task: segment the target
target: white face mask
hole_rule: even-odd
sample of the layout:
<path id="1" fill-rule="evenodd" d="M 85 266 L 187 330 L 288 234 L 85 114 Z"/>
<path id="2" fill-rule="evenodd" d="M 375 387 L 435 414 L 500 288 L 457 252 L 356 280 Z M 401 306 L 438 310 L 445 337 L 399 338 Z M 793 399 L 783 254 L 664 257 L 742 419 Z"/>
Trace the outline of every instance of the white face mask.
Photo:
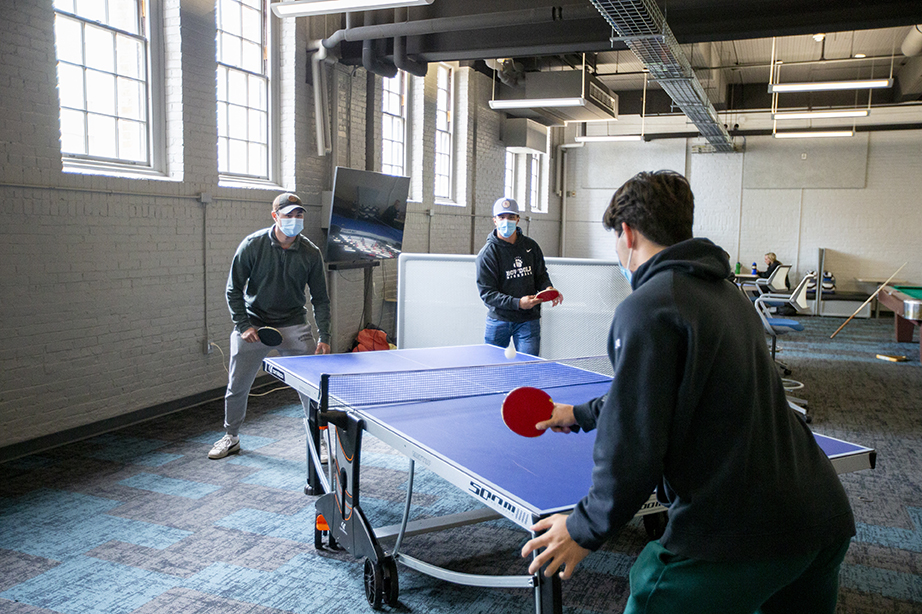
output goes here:
<path id="1" fill-rule="evenodd" d="M 304 222 L 303 218 L 292 218 L 278 217 L 278 224 L 281 231 L 288 237 L 295 237 L 302 231 Z"/>
<path id="2" fill-rule="evenodd" d="M 504 238 L 510 238 L 515 232 L 517 225 L 516 220 L 511 220 L 503 219 L 497 223 L 497 230 L 498 234 Z"/>

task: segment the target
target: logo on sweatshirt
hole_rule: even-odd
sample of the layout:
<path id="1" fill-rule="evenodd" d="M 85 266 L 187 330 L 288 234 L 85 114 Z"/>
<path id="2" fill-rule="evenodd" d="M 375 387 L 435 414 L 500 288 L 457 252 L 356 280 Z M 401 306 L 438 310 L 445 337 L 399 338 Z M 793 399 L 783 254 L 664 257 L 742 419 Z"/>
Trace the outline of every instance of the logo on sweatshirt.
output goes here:
<path id="1" fill-rule="evenodd" d="M 522 278 L 532 274 L 532 266 L 525 266 L 521 256 L 516 256 L 513 263 L 515 268 L 506 271 L 506 279 Z"/>

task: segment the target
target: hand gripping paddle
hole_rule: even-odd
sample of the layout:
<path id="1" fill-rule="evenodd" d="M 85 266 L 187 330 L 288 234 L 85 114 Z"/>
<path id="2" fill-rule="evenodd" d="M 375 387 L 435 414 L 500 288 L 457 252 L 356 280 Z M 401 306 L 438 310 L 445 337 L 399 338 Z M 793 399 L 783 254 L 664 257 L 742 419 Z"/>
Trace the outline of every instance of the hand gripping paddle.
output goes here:
<path id="1" fill-rule="evenodd" d="M 554 404 L 550 396 L 542 390 L 534 387 L 519 387 L 508 393 L 502 404 L 502 414 L 503 420 L 507 427 L 517 434 L 526 437 L 536 437 L 542 435 L 545 431 L 534 428 L 536 424 L 549 419 L 553 412 Z"/>
<path id="2" fill-rule="evenodd" d="M 539 292 L 535 297 L 544 302 L 552 301 L 560 296 L 560 292 L 558 290 L 551 288 Z"/>
<path id="3" fill-rule="evenodd" d="M 261 342 L 266 346 L 273 347 L 280 345 L 283 339 L 282 334 L 276 328 L 265 326 L 257 329 L 257 334 Z"/>

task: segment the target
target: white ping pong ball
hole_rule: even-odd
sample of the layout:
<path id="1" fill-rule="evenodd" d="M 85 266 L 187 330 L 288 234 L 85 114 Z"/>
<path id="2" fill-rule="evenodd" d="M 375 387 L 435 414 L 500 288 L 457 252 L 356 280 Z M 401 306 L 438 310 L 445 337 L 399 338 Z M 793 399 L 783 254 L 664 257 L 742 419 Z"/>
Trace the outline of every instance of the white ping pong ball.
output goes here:
<path id="1" fill-rule="evenodd" d="M 505 350 L 504 354 L 507 359 L 512 359 L 516 357 L 516 352 L 513 341 L 509 345 Z"/>

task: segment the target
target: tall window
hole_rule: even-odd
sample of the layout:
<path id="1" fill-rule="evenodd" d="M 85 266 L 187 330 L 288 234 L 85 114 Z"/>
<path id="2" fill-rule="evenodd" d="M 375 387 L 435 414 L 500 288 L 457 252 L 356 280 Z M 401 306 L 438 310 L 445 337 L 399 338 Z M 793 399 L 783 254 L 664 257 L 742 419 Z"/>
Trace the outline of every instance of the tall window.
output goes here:
<path id="1" fill-rule="evenodd" d="M 383 78 L 382 115 L 382 169 L 384 173 L 401 176 L 405 175 L 405 155 L 407 114 L 406 95 L 406 74 L 399 70 L 395 78 Z"/>
<path id="2" fill-rule="evenodd" d="M 264 0 L 217 0 L 217 106 L 218 164 L 220 173 L 269 180 L 269 72 L 268 68 L 267 13 Z"/>
<path id="3" fill-rule="evenodd" d="M 509 198 L 514 198 L 515 190 L 515 173 L 516 155 L 507 149 L 505 156 L 504 192 L 504 197 Z"/>
<path id="4" fill-rule="evenodd" d="M 60 104 L 61 147 L 64 157 L 139 165 L 151 165 L 151 147 L 148 24 L 142 9 L 142 0 L 97 0 L 90 2 L 75 0 L 54 0 L 57 67 Z"/>
<path id="5" fill-rule="evenodd" d="M 435 185 L 434 194 L 436 198 L 450 199 L 452 195 L 451 187 L 452 183 L 451 171 L 452 165 L 452 118 L 453 72 L 451 67 L 439 64 L 437 72 L 436 125 L 435 154 Z"/>

